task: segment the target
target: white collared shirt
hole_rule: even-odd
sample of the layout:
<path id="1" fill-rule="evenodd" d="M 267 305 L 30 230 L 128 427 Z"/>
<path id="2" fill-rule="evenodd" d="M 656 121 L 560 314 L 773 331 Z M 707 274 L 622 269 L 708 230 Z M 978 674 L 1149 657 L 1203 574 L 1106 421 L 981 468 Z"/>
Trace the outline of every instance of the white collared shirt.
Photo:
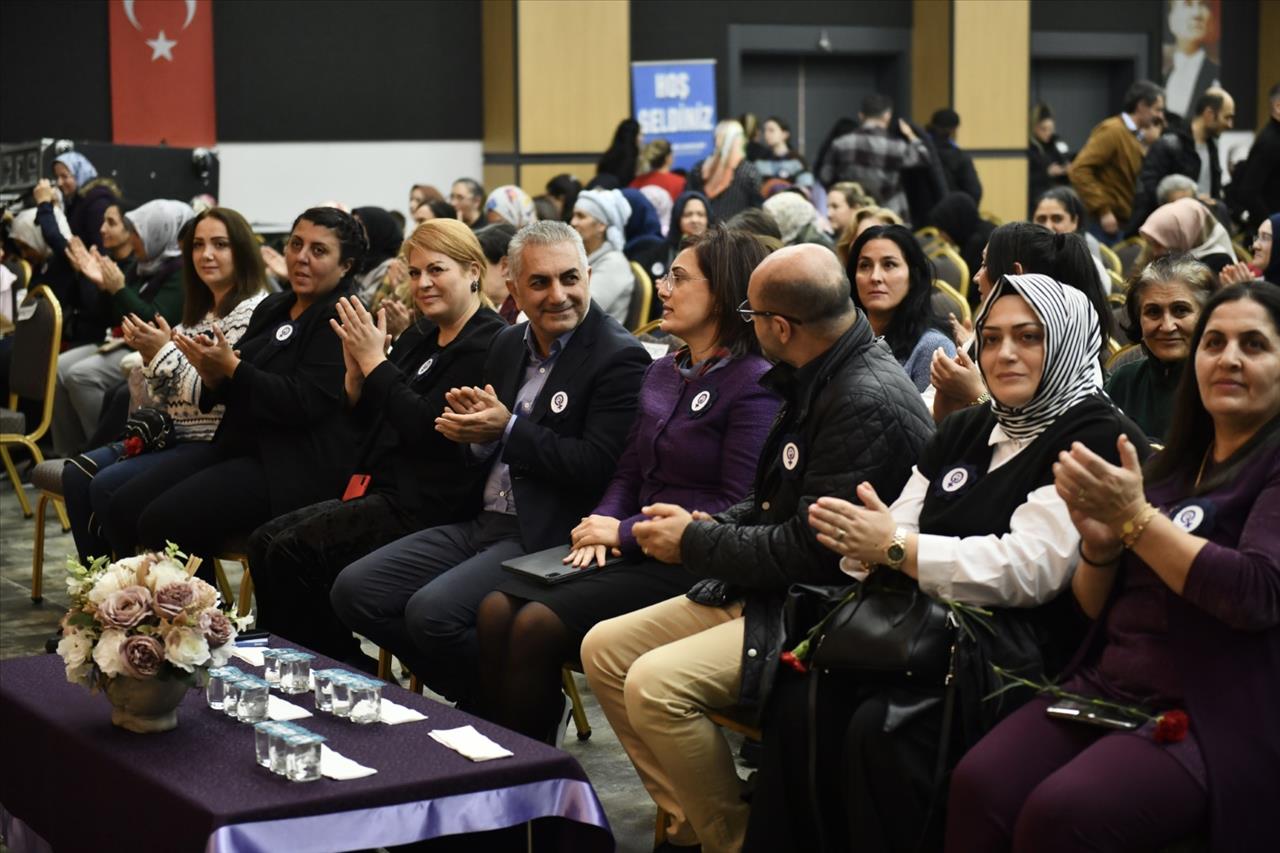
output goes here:
<path id="1" fill-rule="evenodd" d="M 1067 507 L 1050 484 L 1033 490 L 1011 516 L 1008 534 L 959 537 L 919 534 L 917 548 L 918 581 L 922 590 L 934 597 L 955 600 L 977 606 L 1008 606 L 1029 607 L 1049 601 L 1068 586 L 1078 561 L 1077 550 L 1079 535 L 1071 521 Z M 915 466 L 910 479 L 890 510 L 896 524 L 912 532 L 919 533 L 919 516 L 931 483 Z M 994 448 L 988 474 L 1008 462 L 1031 443 L 1010 438 L 997 423 L 987 441 Z M 859 580 L 867 575 L 860 562 L 845 557 L 840 564 L 841 570 Z"/>
<path id="2" fill-rule="evenodd" d="M 1189 56 L 1179 51 L 1173 52 L 1173 65 L 1166 82 L 1166 108 L 1188 119 L 1192 117 L 1187 115 L 1196 94 L 1195 85 L 1206 57 L 1205 50 L 1201 48 Z"/>

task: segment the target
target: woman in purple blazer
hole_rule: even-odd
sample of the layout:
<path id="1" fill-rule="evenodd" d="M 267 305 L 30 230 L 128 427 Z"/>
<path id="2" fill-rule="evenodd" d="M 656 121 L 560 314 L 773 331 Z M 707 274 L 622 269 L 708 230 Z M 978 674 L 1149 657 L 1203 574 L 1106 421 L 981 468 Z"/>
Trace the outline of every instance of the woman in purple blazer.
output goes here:
<path id="1" fill-rule="evenodd" d="M 1191 341 L 1195 371 L 1186 371 L 1178 389 L 1168 446 L 1142 470 L 1131 445 L 1120 438 L 1121 467 L 1111 465 L 1078 444 L 1055 465 L 1056 485 L 1081 535 L 1080 561 L 1071 586 L 1081 610 L 1096 623 L 1062 685 L 1070 693 L 1164 715 L 1165 726 L 1148 721 L 1134 731 L 1123 732 L 1047 717 L 1050 698 L 1035 699 L 1002 722 L 960 762 L 950 784 L 947 851 L 1156 850 L 1206 831 L 1213 851 L 1273 851 L 1280 829 L 1274 806 L 1280 802 L 1280 288 L 1263 284 L 1226 287 L 1207 302 Z"/>
<path id="2" fill-rule="evenodd" d="M 676 503 L 691 511 L 715 513 L 741 500 L 748 492 L 762 446 L 781 401 L 757 383 L 770 366 L 760 354 L 752 326 L 743 323 L 735 310 L 746 297 L 748 277 L 768 252 L 749 234 L 716 227 L 679 253 L 656 288 L 663 305 L 662 330 L 685 341 L 686 346 L 649 366 L 640 392 L 638 411 L 617 471 L 597 508 L 571 532 L 571 552 L 564 562 L 577 566 L 605 562 L 608 553 L 625 559 L 596 572 L 550 587 L 513 576 L 481 602 L 478 619 L 482 715 L 515 730 L 554 742 L 563 707 L 560 670 L 566 661 L 576 660 L 582 636 L 599 621 L 633 611 L 686 591 L 695 579 L 680 568 L 645 558 L 631 533 L 633 524 L 644 519 L 640 508 L 656 502 Z"/>

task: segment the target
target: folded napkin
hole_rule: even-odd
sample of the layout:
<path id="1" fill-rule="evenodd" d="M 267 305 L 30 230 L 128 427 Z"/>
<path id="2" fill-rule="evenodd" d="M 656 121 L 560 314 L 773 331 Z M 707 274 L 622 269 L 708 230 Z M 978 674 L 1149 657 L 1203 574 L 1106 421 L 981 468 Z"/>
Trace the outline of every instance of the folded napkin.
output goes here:
<path id="1" fill-rule="evenodd" d="M 269 695 L 267 712 L 270 720 L 283 721 L 294 720 L 312 716 L 312 713 L 304 708 L 284 700 L 274 695 Z"/>
<path id="2" fill-rule="evenodd" d="M 476 762 L 512 756 L 512 752 L 504 748 L 469 725 L 447 730 L 433 730 L 428 734 L 436 741 Z"/>
<path id="3" fill-rule="evenodd" d="M 390 725 L 395 725 L 427 719 L 426 715 L 411 708 L 397 704 L 383 697 L 380 702 L 380 721 Z"/>
<path id="4" fill-rule="evenodd" d="M 320 766 L 321 774 L 327 778 L 338 780 L 356 779 L 375 774 L 377 769 L 366 767 L 332 750 L 326 744 L 321 744 L 321 757 Z"/>
<path id="5" fill-rule="evenodd" d="M 265 661 L 262 648 L 243 647 L 237 646 L 232 648 L 231 652 L 232 656 L 240 659 L 252 666 L 261 667 L 265 665 Z"/>

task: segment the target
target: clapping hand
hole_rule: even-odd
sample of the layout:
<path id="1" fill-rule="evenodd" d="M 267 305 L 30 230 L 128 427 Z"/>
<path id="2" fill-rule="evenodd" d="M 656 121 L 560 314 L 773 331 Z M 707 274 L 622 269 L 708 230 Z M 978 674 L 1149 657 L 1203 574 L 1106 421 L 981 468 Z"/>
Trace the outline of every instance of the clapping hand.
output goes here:
<path id="1" fill-rule="evenodd" d="M 1238 262 L 1233 264 L 1226 266 L 1220 271 L 1219 276 L 1222 286 L 1226 286 L 1234 284 L 1252 282 L 1257 278 L 1248 265 L 1242 262 Z"/>
<path id="2" fill-rule="evenodd" d="M 487 385 L 482 389 L 476 387 L 452 389 L 446 394 L 446 408 L 435 422 L 436 430 L 450 440 L 461 443 L 486 444 L 501 439 L 512 414 L 499 399 L 491 385 Z"/>
<path id="3" fill-rule="evenodd" d="M 33 199 L 37 205 L 48 202 L 53 203 L 56 199 L 56 194 L 49 180 L 45 179 L 40 179 L 32 190 Z"/>
<path id="4" fill-rule="evenodd" d="M 381 304 L 379 309 L 385 313 L 386 330 L 393 340 L 397 339 L 411 324 L 413 319 L 411 311 L 401 302 L 393 298 L 387 298 Z"/>
<path id="5" fill-rule="evenodd" d="M 949 357 L 941 347 L 933 355 L 930 368 L 930 379 L 938 394 L 947 398 L 962 407 L 970 405 L 986 391 L 980 371 L 964 349 L 960 349 L 954 357 Z"/>
<path id="6" fill-rule="evenodd" d="M 883 562 L 885 550 L 892 541 L 896 525 L 888 507 L 879 498 L 873 486 L 867 481 L 857 486 L 857 494 L 862 506 L 834 497 L 822 497 L 809 506 L 809 523 L 816 533 L 818 542 L 834 552 L 871 566 Z"/>
<path id="7" fill-rule="evenodd" d="M 386 315 L 380 310 L 376 321 L 356 297 L 347 296 L 339 298 L 336 304 L 338 319 L 330 319 L 330 325 L 342 342 L 344 350 L 357 365 L 364 376 L 368 376 L 379 364 L 386 360 L 386 351 L 391 339 L 386 330 Z"/>
<path id="8" fill-rule="evenodd" d="M 273 276 L 281 281 L 288 281 L 287 264 L 284 257 L 280 252 L 268 245 L 262 245 L 260 249 L 260 253 L 264 263 L 268 270 Z"/>
<path id="9" fill-rule="evenodd" d="M 234 374 L 240 362 L 239 353 L 234 351 L 224 336 L 218 324 L 214 323 L 212 330 L 212 340 L 206 335 L 191 336 L 181 332 L 173 331 L 172 338 L 175 344 L 196 370 L 204 384 L 210 388 L 215 388 Z"/>
<path id="10" fill-rule="evenodd" d="M 121 326 L 125 342 L 143 356 L 144 364 L 148 364 L 165 344 L 171 340 L 172 330 L 163 316 L 158 313 L 155 317 L 155 324 L 148 323 L 132 313 L 122 318 Z"/>
<path id="11" fill-rule="evenodd" d="M 1073 521 L 1076 513 L 1102 523 L 1118 537 L 1121 528 L 1125 522 L 1135 517 L 1146 502 L 1141 465 L 1136 449 L 1127 436 L 1122 435 L 1116 440 L 1121 466 L 1114 466 L 1079 442 L 1074 442 L 1070 450 L 1061 452 L 1053 467 L 1056 491 L 1073 513 Z M 1087 531 L 1077 525 L 1083 537 Z M 1105 542 L 1089 542 L 1103 547 Z"/>
<path id="12" fill-rule="evenodd" d="M 563 563 L 579 568 L 590 565 L 593 559 L 603 568 L 605 564 L 608 552 L 620 557 L 620 521 L 612 517 L 594 514 L 584 518 L 571 532 L 572 551 L 564 558 Z"/>
<path id="13" fill-rule="evenodd" d="M 114 294 L 125 288 L 125 277 L 123 272 L 112 258 L 99 253 L 95 245 L 89 252 L 100 273 L 100 279 L 93 279 L 100 289 L 109 294 Z"/>

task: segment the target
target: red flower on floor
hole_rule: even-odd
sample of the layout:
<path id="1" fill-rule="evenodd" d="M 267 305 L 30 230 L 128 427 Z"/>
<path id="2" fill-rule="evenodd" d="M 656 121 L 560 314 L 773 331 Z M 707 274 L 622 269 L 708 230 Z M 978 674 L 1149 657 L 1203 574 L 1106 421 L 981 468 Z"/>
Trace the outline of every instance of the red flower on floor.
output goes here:
<path id="1" fill-rule="evenodd" d="M 806 673 L 808 670 L 807 665 L 791 651 L 786 651 L 781 653 L 780 657 L 780 661 L 801 673 Z"/>
<path id="2" fill-rule="evenodd" d="M 1186 737 L 1189 726 L 1189 719 L 1186 713 L 1180 710 L 1172 710 L 1159 715 L 1156 720 L 1156 727 L 1154 733 L 1154 740 L 1158 743 L 1174 743 L 1182 741 Z"/>
<path id="3" fill-rule="evenodd" d="M 138 455 L 142 453 L 144 449 L 144 443 L 141 437 L 137 436 L 130 436 L 124 440 L 123 445 L 124 445 L 123 454 L 127 459 Z"/>

